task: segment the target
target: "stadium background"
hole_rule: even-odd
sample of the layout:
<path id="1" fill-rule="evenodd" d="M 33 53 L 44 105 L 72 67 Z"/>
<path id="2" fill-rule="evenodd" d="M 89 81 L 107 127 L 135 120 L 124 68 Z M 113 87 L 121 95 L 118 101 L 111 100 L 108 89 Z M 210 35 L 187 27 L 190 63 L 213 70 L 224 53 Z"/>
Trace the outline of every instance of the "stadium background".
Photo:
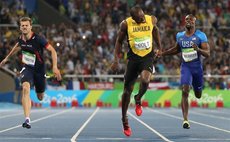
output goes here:
<path id="1" fill-rule="evenodd" d="M 141 5 L 146 13 L 154 15 L 158 18 L 158 24 L 164 50 L 171 47 L 175 44 L 175 36 L 178 31 L 183 30 L 184 22 L 184 16 L 189 13 L 194 14 L 197 18 L 197 27 L 206 33 L 209 40 L 211 51 L 211 57 L 207 59 L 203 59 L 204 67 L 205 82 L 203 99 L 199 100 L 195 99 L 191 90 L 190 101 L 193 106 L 215 107 L 223 105 L 228 108 L 230 104 L 229 94 L 230 96 L 230 57 L 229 39 L 230 27 L 230 0 L 205 0 L 201 1 L 195 0 L 179 1 L 167 0 L 118 0 L 114 1 L 104 0 L 44 0 L 1 0 L 0 5 L 0 62 L 8 54 L 20 34 L 17 23 L 18 19 L 23 16 L 30 16 L 33 20 L 33 30 L 47 38 L 57 51 L 58 57 L 58 64 L 64 78 L 61 84 L 52 78 L 47 79 L 47 88 L 45 100 L 40 104 L 37 100 L 33 91 L 30 93 L 34 104 L 39 107 L 42 106 L 46 107 L 52 105 L 52 100 L 56 99 L 56 106 L 72 106 L 76 99 L 79 106 L 91 106 L 100 105 L 101 100 L 104 106 L 119 106 L 120 96 L 122 92 L 123 84 L 123 76 L 125 69 L 127 48 L 125 43 L 123 48 L 123 52 L 120 56 L 121 58 L 120 71 L 116 73 L 111 72 L 110 67 L 113 55 L 116 33 L 120 22 L 124 19 L 129 16 L 129 8 L 136 4 Z M 156 64 L 156 73 L 153 77 L 148 91 L 145 99 L 149 106 L 163 106 L 170 102 L 172 106 L 179 106 L 179 103 L 181 95 L 179 89 L 179 71 L 180 63 L 179 56 L 171 56 L 159 59 Z M 20 61 L 21 55 L 19 54 L 11 58 L 5 67 L 0 69 L 0 102 L 20 103 L 20 96 L 14 95 L 21 91 L 20 85 L 17 73 L 21 69 Z M 52 75 L 51 68 L 51 58 L 45 51 L 47 74 Z M 135 86 L 134 95 L 138 86 L 138 82 Z"/>

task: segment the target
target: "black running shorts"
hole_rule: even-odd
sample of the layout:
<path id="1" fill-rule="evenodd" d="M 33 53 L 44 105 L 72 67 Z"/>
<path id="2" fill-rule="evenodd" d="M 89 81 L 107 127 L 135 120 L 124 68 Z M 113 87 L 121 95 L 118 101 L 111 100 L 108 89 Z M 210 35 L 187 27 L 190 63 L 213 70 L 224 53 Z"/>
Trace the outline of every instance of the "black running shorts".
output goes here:
<path id="1" fill-rule="evenodd" d="M 139 74 L 144 70 L 146 70 L 152 73 L 153 71 L 153 58 L 144 58 L 146 59 L 138 60 L 128 60 L 128 62 L 124 78 L 125 78 L 125 84 L 124 84 L 127 88 L 127 85 L 131 85 L 130 83 L 134 84 L 136 80 L 137 79 Z"/>
<path id="2" fill-rule="evenodd" d="M 35 87 L 36 93 L 43 93 L 45 90 L 45 85 L 46 85 L 45 81 L 46 77 L 45 79 L 45 74 L 43 70 L 39 72 L 35 72 L 33 68 L 26 66 L 24 66 L 21 71 L 20 74 L 21 72 L 21 80 L 22 84 L 24 82 L 29 82 L 31 87 L 32 86 L 34 85 Z"/>

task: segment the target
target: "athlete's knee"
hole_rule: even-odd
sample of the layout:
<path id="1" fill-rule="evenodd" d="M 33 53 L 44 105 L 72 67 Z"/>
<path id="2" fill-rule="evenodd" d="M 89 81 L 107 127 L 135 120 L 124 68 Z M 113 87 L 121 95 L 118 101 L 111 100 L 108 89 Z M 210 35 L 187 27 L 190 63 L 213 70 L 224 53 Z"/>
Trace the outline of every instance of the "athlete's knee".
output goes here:
<path id="1" fill-rule="evenodd" d="M 124 89 L 124 93 L 122 93 L 126 96 L 130 96 L 132 92 L 132 90 L 130 89 Z"/>
<path id="2" fill-rule="evenodd" d="M 195 91 L 195 94 L 196 98 L 200 99 L 202 95 L 202 91 Z"/>
<path id="3" fill-rule="evenodd" d="M 144 70 L 141 74 L 141 83 L 148 84 L 150 81 L 151 77 L 151 73 L 147 71 Z"/>
<path id="4" fill-rule="evenodd" d="M 150 78 L 142 78 L 141 81 L 141 83 L 145 84 L 149 84 L 150 80 Z"/>
<path id="5" fill-rule="evenodd" d="M 22 84 L 23 95 L 28 95 L 30 91 L 30 84 L 26 82 Z"/>
<path id="6" fill-rule="evenodd" d="M 183 85 L 182 88 L 182 97 L 184 98 L 188 98 L 189 94 L 189 90 L 190 92 L 189 87 L 188 85 Z"/>
<path id="7" fill-rule="evenodd" d="M 131 94 L 134 88 L 134 85 L 130 85 L 130 83 L 126 83 L 124 86 L 124 90 L 123 93 L 126 94 Z"/>
<path id="8" fill-rule="evenodd" d="M 42 101 L 44 97 L 44 93 L 37 93 L 37 98 L 41 101 Z"/>
<path id="9" fill-rule="evenodd" d="M 132 92 L 133 90 L 133 88 L 131 87 L 125 87 L 124 90 L 122 97 L 124 99 L 129 100 Z"/>

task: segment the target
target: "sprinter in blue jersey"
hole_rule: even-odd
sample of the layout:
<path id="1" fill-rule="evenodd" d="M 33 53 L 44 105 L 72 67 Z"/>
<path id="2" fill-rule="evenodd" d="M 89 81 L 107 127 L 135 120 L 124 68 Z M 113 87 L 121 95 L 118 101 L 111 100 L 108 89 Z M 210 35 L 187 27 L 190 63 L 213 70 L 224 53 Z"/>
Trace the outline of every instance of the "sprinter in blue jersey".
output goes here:
<path id="1" fill-rule="evenodd" d="M 188 121 L 188 107 L 189 109 L 188 99 L 190 88 L 192 85 L 196 98 L 201 98 L 203 85 L 203 70 L 201 60 L 201 55 L 205 57 L 209 57 L 210 55 L 210 49 L 207 38 L 205 33 L 201 32 L 200 30 L 196 30 L 195 25 L 196 18 L 191 14 L 190 14 L 185 17 L 185 31 L 181 32 L 178 32 L 176 36 L 176 45 L 172 48 L 169 49 L 164 52 L 162 52 L 162 56 L 169 55 L 173 55 L 181 52 L 182 59 L 181 68 L 181 79 L 182 93 L 182 97 L 181 104 L 183 117 L 184 119 L 183 124 L 183 128 L 188 129 L 190 128 L 190 125 Z"/>
<path id="2" fill-rule="evenodd" d="M 2 66 L 9 60 L 10 56 L 18 52 L 19 51 L 21 51 L 22 55 L 23 69 L 19 72 L 21 73 L 22 91 L 22 104 L 24 112 L 25 117 L 25 121 L 22 125 L 22 127 L 27 128 L 31 128 L 30 121 L 30 111 L 31 107 L 30 92 L 30 87 L 34 84 L 37 95 L 37 96 L 40 101 L 42 100 L 44 96 L 45 86 L 45 61 L 43 57 L 43 53 L 44 49 L 46 49 L 51 52 L 52 62 L 53 68 L 53 72 L 57 80 L 61 80 L 61 77 L 59 69 L 57 67 L 57 54 L 53 46 L 48 43 L 45 38 L 36 34 L 32 32 L 32 23 L 30 18 L 28 17 L 22 17 L 19 22 L 20 24 L 20 30 L 22 33 L 20 37 L 19 36 L 18 41 L 10 52 L 0 64 L 0 68 Z"/>

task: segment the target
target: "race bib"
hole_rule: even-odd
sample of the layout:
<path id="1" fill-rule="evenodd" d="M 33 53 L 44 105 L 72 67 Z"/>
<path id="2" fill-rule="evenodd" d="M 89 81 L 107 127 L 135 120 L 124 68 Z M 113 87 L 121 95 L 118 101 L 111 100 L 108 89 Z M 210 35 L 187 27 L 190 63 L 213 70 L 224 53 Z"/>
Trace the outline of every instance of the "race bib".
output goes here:
<path id="1" fill-rule="evenodd" d="M 22 62 L 26 64 L 27 65 L 29 65 L 34 66 L 35 64 L 36 59 L 36 55 L 28 52 L 22 51 Z"/>
<path id="2" fill-rule="evenodd" d="M 193 48 L 189 48 L 187 49 L 183 49 L 182 52 L 182 56 L 185 62 L 189 62 L 193 60 L 198 58 L 197 51 L 196 52 Z"/>
<path id="3" fill-rule="evenodd" d="M 148 49 L 151 47 L 151 42 L 150 37 L 145 37 L 141 38 L 138 38 L 134 39 L 134 44 L 135 48 L 139 50 Z"/>

